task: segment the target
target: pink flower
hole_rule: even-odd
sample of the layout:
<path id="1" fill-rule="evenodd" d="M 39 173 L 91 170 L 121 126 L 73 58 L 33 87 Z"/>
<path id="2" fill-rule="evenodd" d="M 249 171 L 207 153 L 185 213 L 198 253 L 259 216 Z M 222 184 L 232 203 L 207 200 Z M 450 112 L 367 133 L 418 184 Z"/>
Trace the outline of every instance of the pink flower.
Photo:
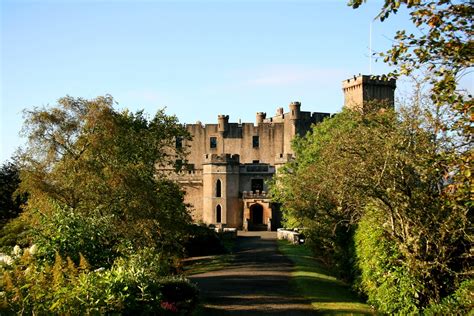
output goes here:
<path id="1" fill-rule="evenodd" d="M 170 302 L 161 302 L 161 307 L 165 310 L 167 310 L 176 313 L 178 312 L 178 309 L 174 303 Z"/>

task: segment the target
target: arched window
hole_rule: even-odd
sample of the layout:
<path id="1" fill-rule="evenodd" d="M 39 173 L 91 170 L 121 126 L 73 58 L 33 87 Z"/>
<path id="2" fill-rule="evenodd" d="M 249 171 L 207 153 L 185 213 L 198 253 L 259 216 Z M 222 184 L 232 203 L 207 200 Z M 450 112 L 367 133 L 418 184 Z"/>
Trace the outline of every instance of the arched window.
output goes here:
<path id="1" fill-rule="evenodd" d="M 221 181 L 218 179 L 216 183 L 216 197 L 221 197 Z"/>
<path id="2" fill-rule="evenodd" d="M 221 207 L 220 205 L 217 205 L 216 210 L 216 223 L 221 223 L 222 220 Z"/>

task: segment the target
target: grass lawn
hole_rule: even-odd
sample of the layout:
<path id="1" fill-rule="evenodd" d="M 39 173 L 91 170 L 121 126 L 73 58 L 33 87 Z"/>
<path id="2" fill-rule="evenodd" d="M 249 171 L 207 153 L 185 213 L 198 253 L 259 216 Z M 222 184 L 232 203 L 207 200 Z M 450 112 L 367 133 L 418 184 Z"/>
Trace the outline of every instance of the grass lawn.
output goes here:
<path id="1" fill-rule="evenodd" d="M 232 262 L 233 254 L 221 254 L 223 255 L 218 255 L 199 257 L 191 258 L 183 260 L 183 268 L 185 275 L 191 275 L 209 272 L 222 269 L 228 265 Z"/>
<path id="2" fill-rule="evenodd" d="M 223 238 L 222 243 L 227 253 L 222 254 L 190 258 L 183 260 L 183 270 L 186 275 L 191 275 L 203 273 L 222 269 L 231 263 L 234 257 L 233 253 L 233 249 L 235 244 L 235 239 Z"/>
<path id="3" fill-rule="evenodd" d="M 376 313 L 368 305 L 361 302 L 354 293 L 351 292 L 349 286 L 336 278 L 313 259 L 310 249 L 304 245 L 293 245 L 286 241 L 278 240 L 278 246 L 280 251 L 293 262 L 295 266 L 292 274 L 294 287 L 300 292 L 302 296 L 310 300 L 312 305 L 320 314 L 329 315 L 372 315 Z"/>

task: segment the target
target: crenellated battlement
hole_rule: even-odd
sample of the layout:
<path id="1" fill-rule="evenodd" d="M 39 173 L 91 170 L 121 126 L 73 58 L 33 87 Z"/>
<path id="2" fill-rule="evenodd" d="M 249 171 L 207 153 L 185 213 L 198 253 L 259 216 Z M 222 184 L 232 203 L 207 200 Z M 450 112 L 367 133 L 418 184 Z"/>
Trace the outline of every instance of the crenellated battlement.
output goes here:
<path id="1" fill-rule="evenodd" d="M 359 75 L 349 79 L 342 81 L 342 89 L 344 93 L 344 106 L 353 110 L 364 111 L 365 105 L 368 102 L 376 101 L 388 103 L 390 106 L 394 106 L 394 92 L 396 88 L 396 80 L 387 78 L 386 76 L 381 76 Z"/>
<path id="2" fill-rule="evenodd" d="M 278 107 L 274 115 L 255 109 L 255 122 L 242 122 L 239 118 L 231 123 L 229 115 L 221 114 L 217 115 L 217 121 L 207 125 L 199 121 L 193 124 L 186 124 L 186 130 L 192 135 L 192 139 L 183 139 L 181 146 L 190 150 L 184 170 L 178 173 L 169 165 L 169 169 L 160 171 L 179 183 L 186 191 L 185 202 L 191 206 L 191 212 L 194 220 L 219 227 L 229 227 L 253 230 L 274 229 L 280 225 L 281 212 L 277 204 L 272 203 L 269 193 L 269 182 L 285 164 L 295 159 L 292 142 L 297 135 L 304 136 L 313 126 L 332 116 L 330 113 L 304 111 L 301 101 L 294 101 L 283 107 Z M 364 106 L 371 101 L 380 101 L 379 104 L 393 104 L 396 81 L 382 76 L 364 76 L 360 75 L 343 81 L 345 105 L 358 110 L 364 110 Z"/>
<path id="3" fill-rule="evenodd" d="M 390 79 L 385 76 L 375 75 L 377 76 L 363 75 L 358 75 L 343 81 L 343 89 L 347 89 L 347 88 L 362 84 L 380 85 L 387 86 L 395 88 L 396 86 L 396 80 L 392 78 L 390 78 Z"/>

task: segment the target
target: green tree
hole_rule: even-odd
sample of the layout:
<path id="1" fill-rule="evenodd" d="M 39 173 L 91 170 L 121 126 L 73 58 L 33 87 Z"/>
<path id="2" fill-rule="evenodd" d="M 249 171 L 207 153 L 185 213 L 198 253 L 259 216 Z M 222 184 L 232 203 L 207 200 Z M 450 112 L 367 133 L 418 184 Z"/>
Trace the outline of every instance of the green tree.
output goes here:
<path id="1" fill-rule="evenodd" d="M 20 217 L 22 210 L 22 206 L 27 200 L 27 194 L 18 194 L 17 190 L 18 190 L 20 183 L 20 172 L 17 164 L 12 162 L 7 162 L 2 165 L 0 169 L 0 249 L 2 252 L 9 253 L 14 246 L 18 244 L 22 245 L 26 245 L 28 242 L 26 238 L 26 226 Z"/>
<path id="2" fill-rule="evenodd" d="M 29 145 L 22 153 L 21 189 L 31 195 L 25 215 L 34 229 L 40 225 L 42 216 L 53 217 L 53 213 L 63 209 L 75 214 L 71 219 L 81 216 L 100 219 L 106 217 L 113 221 L 115 239 L 117 235 L 123 242 L 116 247 L 135 249 L 151 245 L 169 254 L 177 252 L 184 230 L 190 219 L 183 201 L 183 193 L 178 186 L 157 172 L 157 166 L 170 166 L 178 159 L 184 159 L 185 148 L 175 148 L 175 137 L 188 138 L 188 134 L 174 116 L 168 116 L 161 110 L 149 120 L 143 112 L 131 113 L 127 111 L 118 112 L 113 108 L 114 100 L 109 96 L 88 100 L 69 97 L 59 99 L 57 106 L 25 111 L 24 134 L 28 137 Z M 62 253 L 60 255 L 74 257 L 78 254 Z M 91 223 L 86 227 L 95 227 Z M 67 224 L 62 229 L 69 229 Z"/>
<path id="3" fill-rule="evenodd" d="M 26 196 L 22 195 L 14 195 L 19 186 L 20 182 L 19 171 L 17 165 L 11 162 L 7 162 L 2 165 L 0 169 L 0 223 L 4 223 L 8 220 L 17 217 L 21 212 L 21 206 L 26 200 Z"/>
<path id="4" fill-rule="evenodd" d="M 330 264 L 334 264 L 348 277 L 357 277 L 357 270 L 362 269 L 362 289 L 382 311 L 390 313 L 402 313 L 415 310 L 420 311 L 431 304 L 436 303 L 455 292 L 462 282 L 468 278 L 470 238 L 466 233 L 471 227 L 467 207 L 461 203 L 446 203 L 445 190 L 451 180 L 444 178 L 445 172 L 440 155 L 441 142 L 435 142 L 429 120 L 424 117 L 422 108 L 414 106 L 402 109 L 398 114 L 391 110 L 376 109 L 362 113 L 347 110 L 313 128 L 312 132 L 294 143 L 296 159 L 283 168 L 272 188 L 272 192 L 278 202 L 282 203 L 286 218 L 308 227 L 310 240 L 316 252 Z M 352 238 L 361 220 L 371 218 L 370 225 L 377 224 L 373 231 L 395 254 L 387 261 L 380 261 L 378 274 L 366 272 L 375 266 L 366 260 L 374 260 L 367 253 L 383 252 L 382 247 L 370 249 L 377 241 L 371 243 L 372 233 L 360 234 L 362 242 L 355 245 L 359 260 L 356 265 Z M 397 270 L 404 280 L 403 284 L 395 277 L 391 283 L 381 281 L 390 273 Z M 387 293 L 400 293 L 399 297 L 392 298 L 396 304 L 384 304 Z M 367 284 L 377 284 L 370 288 Z M 412 306 L 404 306 L 408 301 Z"/>
<path id="5" fill-rule="evenodd" d="M 380 53 L 385 62 L 396 67 L 391 76 L 409 75 L 419 70 L 427 70 L 422 73 L 432 86 L 430 96 L 439 113 L 446 113 L 444 119 L 439 120 L 436 132 L 446 132 L 457 137 L 452 138 L 452 143 L 442 149 L 443 153 L 439 158 L 440 166 L 444 169 L 446 177 L 451 177 L 450 185 L 445 187 L 446 192 L 445 197 L 449 203 L 459 203 L 466 207 L 473 207 L 472 201 L 470 197 L 473 187 L 471 172 L 471 163 L 474 157 L 472 146 L 474 131 L 472 123 L 474 112 L 472 97 L 458 87 L 460 80 L 463 76 L 472 75 L 472 68 L 474 60 L 474 44 L 472 37 L 474 30 L 473 24 L 474 8 L 472 1 L 466 0 L 453 1 L 449 0 L 385 0 L 378 17 L 383 22 L 392 14 L 396 14 L 401 7 L 406 7 L 410 15 L 411 20 L 419 32 L 415 34 L 408 33 L 404 30 L 399 30 L 394 37 L 394 43 L 391 49 L 384 53 Z M 347 3 L 354 8 L 358 8 L 367 0 L 351 0 Z"/>
<path id="6" fill-rule="evenodd" d="M 426 275 L 434 276 L 434 281 L 423 283 L 433 295 L 433 301 L 439 303 L 434 311 L 442 313 L 444 303 L 440 303 L 440 299 L 459 285 L 459 291 L 464 293 L 465 285 L 459 283 L 468 277 L 469 273 L 465 271 L 466 265 L 472 264 L 472 251 L 469 251 L 469 241 L 473 241 L 472 211 L 473 205 L 472 194 L 474 186 L 472 179 L 472 161 L 474 157 L 472 146 L 474 110 L 472 96 L 460 88 L 461 77 L 472 75 L 474 45 L 472 40 L 474 7 L 472 1 L 462 0 L 457 1 L 443 0 L 388 0 L 383 3 L 378 19 L 384 21 L 401 8 L 406 7 L 413 23 L 419 32 L 411 35 L 404 30 L 397 31 L 391 50 L 380 54 L 386 63 L 395 66 L 395 70 L 390 75 L 397 77 L 401 75 L 410 75 L 421 70 L 427 82 L 431 84 L 430 98 L 435 107 L 436 123 L 432 130 L 433 140 L 437 145 L 434 152 L 426 157 L 431 164 L 425 166 L 428 172 L 439 177 L 438 190 L 433 196 L 435 200 L 425 200 L 430 203 L 430 207 L 422 208 L 425 221 L 419 230 L 427 234 L 431 234 L 439 239 L 424 238 L 421 234 L 412 238 L 422 246 L 424 242 L 435 242 L 425 246 L 429 251 L 431 246 L 439 252 L 434 254 L 429 266 L 439 266 Z M 351 0 L 348 4 L 357 9 L 366 0 Z M 443 298 L 443 302 L 460 302 L 465 299 L 448 297 Z M 441 274 L 447 281 L 447 286 L 442 286 Z M 438 275 L 435 269 L 441 269 Z"/>

